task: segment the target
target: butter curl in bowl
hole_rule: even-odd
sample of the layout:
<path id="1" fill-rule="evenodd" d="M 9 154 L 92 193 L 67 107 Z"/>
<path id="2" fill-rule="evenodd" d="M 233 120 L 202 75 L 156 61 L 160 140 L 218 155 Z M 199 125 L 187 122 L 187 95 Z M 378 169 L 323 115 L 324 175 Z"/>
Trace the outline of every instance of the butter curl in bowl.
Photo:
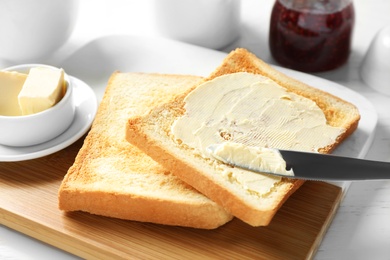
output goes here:
<path id="1" fill-rule="evenodd" d="M 43 64 L 25 64 L 7 68 L 0 71 L 0 91 L 2 94 L 0 98 L 0 144 L 5 145 L 18 147 L 36 145 L 50 140 L 58 136 L 66 130 L 71 124 L 74 118 L 75 112 L 75 107 L 73 99 L 73 87 L 70 79 L 66 73 L 61 69 Z"/>

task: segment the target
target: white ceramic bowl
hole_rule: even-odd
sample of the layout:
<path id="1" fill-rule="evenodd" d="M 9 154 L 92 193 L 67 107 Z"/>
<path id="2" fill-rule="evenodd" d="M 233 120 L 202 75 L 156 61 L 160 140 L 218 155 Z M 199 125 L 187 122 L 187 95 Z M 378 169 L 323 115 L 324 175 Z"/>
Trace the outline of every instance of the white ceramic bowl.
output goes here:
<path id="1" fill-rule="evenodd" d="M 380 30 L 376 35 L 372 41 L 366 54 L 364 58 L 360 69 L 361 77 L 366 84 L 370 87 L 379 92 L 390 96 L 390 25 L 387 25 Z"/>
<path id="2" fill-rule="evenodd" d="M 21 116 L 0 116 L 0 144 L 11 146 L 30 146 L 46 142 L 56 137 L 65 131 L 71 124 L 73 120 L 75 112 L 75 107 L 73 99 L 73 87 L 68 76 L 65 74 L 65 79 L 67 88 L 64 97 L 56 104 L 52 107 L 41 112 L 29 115 Z M 31 67 L 45 67 L 54 69 L 58 69 L 51 66 L 39 64 L 24 64 L 3 69 L 7 71 L 15 71 L 27 74 Z"/>
<path id="3" fill-rule="evenodd" d="M 40 59 L 45 58 L 61 47 L 68 39 L 73 31 L 78 15 L 79 0 L 16 0 L 0 0 L 0 33 L 1 37 L 0 46 L 0 58 L 17 63 L 40 62 Z"/>
<path id="4" fill-rule="evenodd" d="M 154 0 L 155 23 L 158 31 L 164 36 L 189 43 L 213 49 L 221 49 L 234 41 L 239 35 L 241 20 L 241 0 Z"/>

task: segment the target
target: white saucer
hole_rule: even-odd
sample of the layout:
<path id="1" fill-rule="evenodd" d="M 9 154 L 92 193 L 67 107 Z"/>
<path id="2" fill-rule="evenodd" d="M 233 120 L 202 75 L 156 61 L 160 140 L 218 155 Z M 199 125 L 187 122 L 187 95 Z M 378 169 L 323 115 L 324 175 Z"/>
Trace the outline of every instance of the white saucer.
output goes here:
<path id="1" fill-rule="evenodd" d="M 74 77 L 69 77 L 74 86 L 73 98 L 76 106 L 75 117 L 70 127 L 63 133 L 50 141 L 37 145 L 25 147 L 13 147 L 0 145 L 0 161 L 20 161 L 38 158 L 54 153 L 72 144 L 76 141 L 88 131 L 97 112 L 98 104 L 96 96 L 93 90 L 84 82 Z"/>

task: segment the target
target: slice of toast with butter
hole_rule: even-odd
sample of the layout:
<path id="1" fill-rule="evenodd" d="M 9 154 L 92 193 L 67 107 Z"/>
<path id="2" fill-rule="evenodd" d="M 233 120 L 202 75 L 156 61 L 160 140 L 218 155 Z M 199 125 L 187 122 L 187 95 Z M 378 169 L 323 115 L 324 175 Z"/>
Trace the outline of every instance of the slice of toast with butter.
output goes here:
<path id="1" fill-rule="evenodd" d="M 229 211 L 236 217 L 253 226 L 261 226 L 268 225 L 277 211 L 288 197 L 302 185 L 303 181 L 272 177 L 264 174 L 258 174 L 227 165 L 213 158 L 206 149 L 210 145 L 226 142 L 234 142 L 252 146 L 291 149 L 325 153 L 329 153 L 356 129 L 360 118 L 359 112 L 355 106 L 339 98 L 287 76 L 273 68 L 245 49 L 237 49 L 229 54 L 218 68 L 205 80 L 169 102 L 154 108 L 146 115 L 129 118 L 127 126 L 127 140 L 132 143 L 183 180 Z"/>
<path id="2" fill-rule="evenodd" d="M 84 211 L 94 214 L 123 219 L 157 223 L 161 224 L 208 229 L 216 228 L 231 220 L 232 216 L 220 206 L 197 191 L 164 168 L 134 146 L 127 142 L 125 138 L 125 128 L 128 117 L 144 114 L 156 105 L 166 102 L 176 95 L 185 91 L 200 81 L 200 77 L 190 76 L 132 73 L 122 73 L 116 72 L 111 77 L 91 129 L 86 138 L 83 145 L 63 181 L 59 190 L 59 208 L 65 211 Z"/>

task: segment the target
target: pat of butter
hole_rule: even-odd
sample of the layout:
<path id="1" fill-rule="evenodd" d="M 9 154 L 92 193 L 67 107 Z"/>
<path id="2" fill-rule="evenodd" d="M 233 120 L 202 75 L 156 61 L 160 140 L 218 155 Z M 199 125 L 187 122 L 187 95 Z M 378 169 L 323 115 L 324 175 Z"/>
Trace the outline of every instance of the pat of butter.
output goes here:
<path id="1" fill-rule="evenodd" d="M 0 115 L 7 116 L 20 116 L 22 113 L 18 101 L 18 95 L 22 88 L 25 81 L 26 81 L 27 75 L 22 73 L 6 71 L 0 71 Z"/>
<path id="2" fill-rule="evenodd" d="M 63 96 L 65 88 L 64 79 L 64 72 L 62 68 L 57 70 L 40 67 L 31 69 L 22 89 L 18 95 L 19 105 L 23 115 L 27 115 L 37 113 L 45 110 L 53 106 L 60 101 Z"/>

